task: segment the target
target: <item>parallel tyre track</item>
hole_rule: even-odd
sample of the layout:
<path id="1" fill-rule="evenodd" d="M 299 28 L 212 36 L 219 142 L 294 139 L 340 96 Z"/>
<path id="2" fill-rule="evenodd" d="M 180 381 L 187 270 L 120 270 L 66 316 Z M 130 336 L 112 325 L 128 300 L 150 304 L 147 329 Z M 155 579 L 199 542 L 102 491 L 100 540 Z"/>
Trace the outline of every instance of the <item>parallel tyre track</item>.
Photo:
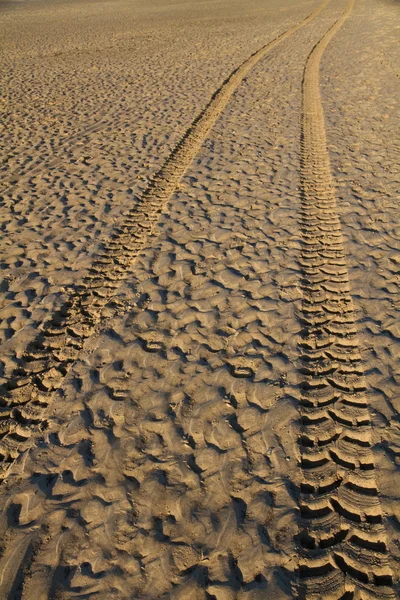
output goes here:
<path id="1" fill-rule="evenodd" d="M 254 53 L 232 72 L 226 80 L 214 94 L 206 108 L 197 116 L 192 125 L 183 137 L 184 140 L 193 127 L 205 114 L 212 105 L 217 108 L 214 102 L 224 88 L 228 93 L 228 100 L 247 73 L 266 53 L 317 15 L 322 10 L 329 0 L 325 0 L 316 10 L 303 20 Z M 15 205 L 20 204 L 24 200 L 10 200 L 5 197 L 13 190 L 12 181 L 17 180 L 22 175 L 27 175 L 27 172 L 21 173 L 21 169 L 16 169 L 7 175 L 7 178 L 0 182 L 0 186 L 5 185 L 4 189 L 0 190 L 0 207 L 7 206 L 13 211 Z M 88 135 L 101 130 L 106 126 L 110 124 L 109 122 L 102 122 L 85 128 L 77 134 L 71 136 L 55 148 L 56 152 L 65 148 L 71 148 L 75 147 L 71 143 L 83 139 Z M 34 176 L 41 173 L 43 164 L 49 167 L 59 164 L 63 162 L 63 158 L 58 156 L 45 157 L 41 165 L 34 165 L 29 170 L 29 175 Z M 90 145 L 90 140 L 83 143 L 81 147 L 82 149 Z M 230 82 L 233 84 L 229 91 L 225 89 Z M 47 204 L 44 210 L 47 210 L 51 205 Z M 216 119 L 214 119 L 209 128 L 211 128 Z M 166 162 L 170 159 L 176 149 L 175 149 Z M 225 103 L 218 115 L 224 109 Z M 246 72 L 241 73 L 243 68 Z"/>
<path id="2" fill-rule="evenodd" d="M 153 232 L 161 213 L 188 167 L 198 152 L 207 135 L 239 85 L 254 66 L 279 44 L 317 16 L 330 1 L 324 1 L 308 16 L 254 53 L 233 71 L 213 95 L 207 106 L 196 118 L 135 205 L 121 220 L 109 238 L 100 245 L 100 250 L 81 285 L 70 289 L 62 306 L 50 319 L 41 325 L 38 335 L 29 345 L 21 358 L 18 366 L 0 392 L 0 480 L 6 476 L 9 466 L 30 443 L 31 433 L 46 426 L 44 415 L 54 393 L 59 387 L 88 339 L 104 319 L 104 310 L 121 282 L 129 276 L 131 266 Z M 153 351 L 151 342 L 144 343 L 146 349 Z"/>
<path id="3" fill-rule="evenodd" d="M 328 44 L 352 12 L 355 0 L 350 0 L 344 12 L 312 50 L 305 67 L 302 92 L 301 201 L 303 325 L 300 347 L 302 363 L 302 374 L 300 407 L 302 430 L 299 440 L 301 454 L 302 482 L 300 490 L 299 573 L 299 597 L 306 599 L 386 599 L 395 597 L 392 588 L 392 574 L 389 566 L 385 527 L 375 475 L 371 436 L 371 420 L 368 409 L 368 399 L 357 335 L 355 312 L 350 291 L 349 278 L 326 141 L 323 110 L 319 86 L 319 70 L 321 58 Z"/>

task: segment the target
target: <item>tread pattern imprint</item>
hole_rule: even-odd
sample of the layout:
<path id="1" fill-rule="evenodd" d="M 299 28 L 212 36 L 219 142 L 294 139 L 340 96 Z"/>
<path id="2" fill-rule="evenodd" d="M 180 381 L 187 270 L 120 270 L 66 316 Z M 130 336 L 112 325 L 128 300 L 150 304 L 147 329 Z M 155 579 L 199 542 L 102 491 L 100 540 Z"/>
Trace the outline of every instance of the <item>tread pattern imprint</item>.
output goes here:
<path id="1" fill-rule="evenodd" d="M 41 325 L 38 335 L 30 342 L 17 367 L 3 386 L 0 395 L 1 416 L 0 427 L 0 456 L 3 478 L 12 463 L 30 443 L 31 431 L 45 424 L 44 413 L 49 405 L 52 395 L 60 386 L 88 339 L 99 328 L 106 318 L 110 318 L 119 308 L 118 298 L 113 296 L 123 280 L 130 275 L 130 266 L 145 246 L 154 229 L 164 208 L 212 127 L 239 85 L 254 66 L 271 50 L 317 16 L 327 4 L 329 0 L 324 0 L 310 15 L 261 48 L 235 69 L 215 93 L 206 108 L 199 114 L 158 172 L 151 181 L 134 207 L 126 212 L 116 226 L 108 239 L 102 241 L 90 267 L 80 286 L 75 286 L 66 292 L 64 301 L 55 313 Z"/>
<path id="2" fill-rule="evenodd" d="M 350 0 L 346 10 L 312 50 L 305 68 L 302 95 L 301 186 L 301 245 L 302 334 L 299 343 L 301 359 L 300 435 L 301 471 L 298 549 L 297 593 L 301 599 L 358 600 L 394 598 L 384 522 L 374 470 L 367 388 L 364 378 L 348 272 L 326 142 L 324 119 L 319 87 L 320 62 L 327 45 L 351 13 L 356 0 Z M 4 478 L 12 462 L 30 445 L 31 432 L 42 428 L 53 396 L 94 333 L 119 311 L 117 289 L 131 273 L 130 267 L 149 240 L 163 210 L 197 152 L 235 91 L 252 68 L 272 49 L 320 13 L 329 1 L 325 0 L 313 13 L 255 53 L 230 75 L 195 121 L 154 178 L 135 207 L 118 223 L 109 239 L 105 241 L 78 293 L 76 289 L 49 321 L 43 324 L 40 334 L 29 346 L 2 397 L 1 445 Z M 10 595 L 17 593 L 34 557 L 42 550 L 33 538 L 23 532 L 3 558 L 5 579 L 0 585 Z M 151 357 L 147 364 L 157 363 L 162 342 L 151 337 L 142 339 L 143 348 Z M 175 560 L 188 575 L 198 559 L 177 547 Z M 252 370 L 239 362 L 232 367 L 236 379 L 252 378 Z M 80 487 L 67 469 L 62 482 L 57 482 L 57 494 L 69 486 Z M 234 514 L 239 523 L 243 520 L 244 500 L 233 497 Z M 161 502 L 154 490 L 162 488 L 164 475 L 160 469 L 158 480 L 148 493 Z M 121 375 L 121 389 L 114 390 L 113 399 L 118 401 L 126 397 L 125 382 Z M 156 521 L 153 526 L 163 544 L 168 538 L 168 532 Z M 81 452 L 90 458 L 90 441 L 80 441 Z M 193 458 L 192 470 L 200 479 L 206 461 L 200 467 Z M 70 578 L 69 566 L 59 566 L 58 577 Z M 7 510 L 7 519 L 22 519 L 11 505 Z M 245 429 L 232 417 L 234 433 L 242 435 Z M 187 436 L 189 448 L 194 448 L 196 432 Z M 106 513 L 113 500 L 97 502 Z M 41 508 L 28 500 L 27 514 Z M 36 577 L 48 582 L 48 572 L 36 573 Z M 135 493 L 136 478 L 131 475 L 132 499 Z M 54 484 L 50 476 L 42 485 L 50 489 Z M 236 563 L 230 557 L 229 569 L 239 571 Z M 225 403 L 235 405 L 235 398 L 227 394 Z M 223 431 L 224 439 L 232 431 L 226 427 Z M 73 509 L 69 509 L 71 520 L 77 519 Z M 154 416 L 154 431 L 161 418 Z M 175 524 L 171 515 L 169 523 L 172 532 Z M 71 438 L 77 435 L 71 422 Z M 123 418 L 116 411 L 115 422 Z M 138 555 L 139 571 L 143 557 Z M 52 584 L 48 596 L 54 596 Z M 90 566 L 85 566 L 91 577 Z"/>
<path id="3" fill-rule="evenodd" d="M 302 429 L 300 439 L 302 474 L 300 510 L 300 596 L 306 598 L 395 598 L 392 588 L 392 573 L 388 565 L 386 534 L 375 476 L 371 439 L 371 421 L 368 409 L 368 398 L 357 337 L 356 321 L 349 283 L 349 278 L 325 135 L 324 116 L 319 87 L 319 71 L 321 58 L 329 42 L 352 12 L 355 1 L 350 0 L 343 14 L 314 48 L 308 59 L 304 73 L 301 153 L 302 231 L 301 265 L 303 273 L 303 329 L 300 344 L 302 367 L 301 419 Z"/>

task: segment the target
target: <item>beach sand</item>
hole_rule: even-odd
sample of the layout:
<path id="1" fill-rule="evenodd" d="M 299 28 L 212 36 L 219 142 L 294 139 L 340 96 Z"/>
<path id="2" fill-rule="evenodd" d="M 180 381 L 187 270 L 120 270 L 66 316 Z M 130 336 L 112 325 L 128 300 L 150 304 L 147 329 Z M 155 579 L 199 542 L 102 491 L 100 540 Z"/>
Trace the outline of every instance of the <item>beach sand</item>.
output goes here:
<path id="1" fill-rule="evenodd" d="M 0 599 L 260 600 L 288 598 L 360 600 L 395 598 L 400 595 L 400 260 L 399 163 L 400 32 L 399 5 L 395 0 L 284 0 L 140 0 L 101 1 L 11 1 L 0 7 L 2 141 L 1 184 L 1 372 Z"/>

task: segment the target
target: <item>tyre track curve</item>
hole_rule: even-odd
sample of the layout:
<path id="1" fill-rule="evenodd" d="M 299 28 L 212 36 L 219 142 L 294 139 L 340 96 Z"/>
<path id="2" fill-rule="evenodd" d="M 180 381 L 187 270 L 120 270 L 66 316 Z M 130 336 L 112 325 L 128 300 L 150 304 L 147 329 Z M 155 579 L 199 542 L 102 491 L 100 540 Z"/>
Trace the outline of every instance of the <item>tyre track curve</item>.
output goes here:
<path id="1" fill-rule="evenodd" d="M 356 318 L 350 290 L 349 278 L 326 141 L 324 118 L 319 86 L 319 71 L 321 58 L 328 44 L 352 12 L 356 0 L 350 0 L 342 15 L 315 46 L 308 58 L 304 73 L 302 95 L 301 183 L 301 218 L 302 244 L 301 261 L 303 293 L 301 355 L 301 389 L 300 408 L 302 429 L 299 441 L 301 455 L 302 481 L 300 488 L 299 557 L 299 598 L 357 599 L 362 598 L 395 598 L 392 588 L 392 574 L 389 564 L 385 528 L 375 476 L 367 391 L 357 337 Z"/>
<path id="2" fill-rule="evenodd" d="M 32 432 L 47 427 L 44 415 L 53 395 L 59 387 L 87 340 L 118 305 L 118 300 L 114 299 L 111 306 L 110 300 L 121 282 L 128 277 L 130 266 L 141 251 L 152 233 L 161 213 L 214 124 L 237 88 L 253 67 L 269 52 L 319 14 L 330 0 L 324 1 L 308 16 L 254 53 L 233 71 L 213 95 L 205 109 L 198 115 L 133 208 L 125 214 L 108 239 L 99 244 L 99 250 L 87 275 L 79 286 L 69 289 L 60 308 L 51 318 L 41 325 L 38 335 L 28 346 L 0 395 L 0 457 L 1 467 L 0 478 L 4 479 L 10 466 L 22 451 L 28 447 Z M 157 342 L 144 341 L 144 348 L 151 352 Z"/>

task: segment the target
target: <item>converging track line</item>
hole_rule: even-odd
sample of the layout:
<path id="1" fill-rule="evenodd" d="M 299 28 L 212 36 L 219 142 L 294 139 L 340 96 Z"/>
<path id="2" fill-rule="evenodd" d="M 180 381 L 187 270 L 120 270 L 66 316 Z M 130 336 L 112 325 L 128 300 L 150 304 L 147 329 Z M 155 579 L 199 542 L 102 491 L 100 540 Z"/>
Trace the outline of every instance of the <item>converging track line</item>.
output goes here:
<path id="1" fill-rule="evenodd" d="M 312 50 L 305 67 L 302 94 L 301 185 L 302 198 L 301 207 L 302 249 L 301 257 L 303 304 L 303 327 L 300 345 L 302 373 L 300 406 L 302 429 L 299 441 L 301 454 L 302 478 L 300 493 L 300 516 L 299 597 L 306 599 L 327 598 L 337 600 L 394 598 L 391 572 L 389 568 L 385 527 L 375 475 L 371 436 L 371 421 L 368 409 L 368 399 L 357 335 L 356 321 L 349 283 L 349 278 L 326 141 L 324 118 L 319 85 L 319 71 L 321 58 L 328 44 L 352 12 L 355 0 L 350 0 L 343 14 Z"/>
<path id="2" fill-rule="evenodd" d="M 261 48 L 234 70 L 214 94 L 205 109 L 198 115 L 133 208 L 123 216 L 109 238 L 102 243 L 88 274 L 78 288 L 72 288 L 67 292 L 64 304 L 48 321 L 42 324 L 38 335 L 29 345 L 21 359 L 19 365 L 3 388 L 0 398 L 0 458 L 3 464 L 1 479 L 6 476 L 8 468 L 24 449 L 29 447 L 32 432 L 44 426 L 44 415 L 53 395 L 76 360 L 86 341 L 105 320 L 104 310 L 122 281 L 131 275 L 131 265 L 142 250 L 153 232 L 161 214 L 185 172 L 200 149 L 210 130 L 243 80 L 254 66 L 279 44 L 315 18 L 330 1 L 324 0 L 310 15 Z"/>

